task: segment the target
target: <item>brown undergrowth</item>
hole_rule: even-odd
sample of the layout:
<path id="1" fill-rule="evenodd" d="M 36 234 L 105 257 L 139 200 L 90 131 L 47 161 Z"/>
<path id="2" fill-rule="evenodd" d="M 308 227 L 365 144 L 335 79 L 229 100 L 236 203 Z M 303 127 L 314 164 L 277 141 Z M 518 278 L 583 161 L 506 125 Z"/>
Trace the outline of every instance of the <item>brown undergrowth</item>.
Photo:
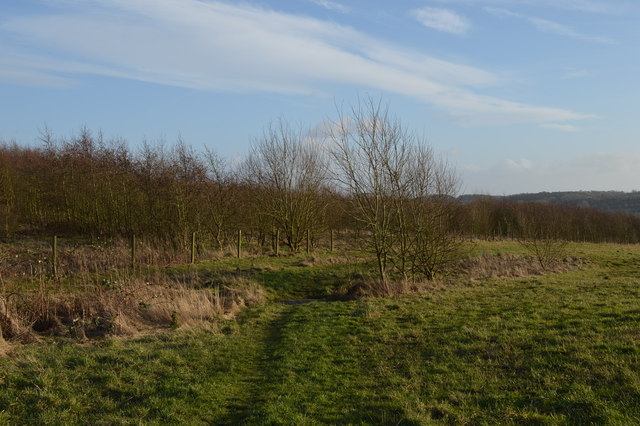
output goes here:
<path id="1" fill-rule="evenodd" d="M 535 256 L 524 255 L 503 254 L 499 253 L 494 255 L 490 255 L 486 254 L 481 256 L 462 259 L 452 263 L 446 272 L 446 275 L 459 278 L 472 280 L 494 278 L 511 278 L 567 272 L 572 270 L 579 269 L 589 263 L 586 259 L 582 259 L 574 257 L 566 257 L 562 259 L 551 260 L 543 267 Z"/>
<path id="2" fill-rule="evenodd" d="M 231 317 L 243 306 L 262 302 L 265 298 L 262 288 L 250 280 L 239 277 L 208 286 L 207 279 L 190 270 L 180 273 L 166 274 L 162 266 L 185 264 L 185 254 L 175 250 L 158 249 L 149 241 L 137 241 L 136 270 L 131 270 L 131 250 L 128 242 L 123 240 L 106 243 L 93 243 L 65 241 L 58 245 L 57 274 L 53 273 L 50 242 L 33 239 L 0 244 L 0 354 L 7 350 L 8 342 L 34 342 L 47 335 L 66 336 L 82 339 L 90 339 L 109 335 L 132 336 L 160 329 L 215 325 L 217 318 Z M 211 259 L 220 253 L 202 253 Z"/>
<path id="3" fill-rule="evenodd" d="M 100 273 L 131 267 L 132 262 L 131 241 L 123 239 L 88 241 L 59 238 L 57 246 L 57 273 L 59 277 L 71 276 L 85 272 Z M 52 274 L 52 241 L 39 239 L 23 239 L 0 243 L 0 273 L 4 278 L 27 277 L 35 277 L 41 274 Z M 133 260 L 137 266 L 161 266 L 180 265 L 189 262 L 190 256 L 189 248 L 173 246 L 165 242 L 148 239 L 138 238 L 135 243 L 135 256 Z M 199 246 L 197 253 L 197 259 L 211 259 L 225 256 L 220 250 L 208 249 Z"/>
<path id="4" fill-rule="evenodd" d="M 65 336 L 83 339 L 89 339 L 110 335 L 133 336 L 163 329 L 199 326 L 215 326 L 216 319 L 232 317 L 244 306 L 264 301 L 264 295 L 261 288 L 253 282 L 242 280 L 226 285 L 220 285 L 210 288 L 189 280 L 168 278 L 159 274 L 153 276 L 121 278 L 101 285 L 91 284 L 71 293 L 50 292 L 45 285 L 38 290 L 27 292 L 5 291 L 0 296 L 0 345 L 6 345 L 6 341 L 31 343 L 46 335 Z"/>
<path id="5" fill-rule="evenodd" d="M 397 280 L 384 282 L 359 280 L 343 291 L 336 292 L 335 296 L 342 299 L 355 299 L 371 297 L 390 297 L 399 295 L 420 293 L 446 287 L 457 283 L 496 278 L 512 278 L 560 273 L 580 269 L 590 262 L 586 260 L 574 257 L 569 257 L 556 260 L 543 267 L 535 257 L 499 253 L 495 255 L 485 255 L 461 259 L 451 263 L 435 280 L 416 281 L 404 280 Z"/>

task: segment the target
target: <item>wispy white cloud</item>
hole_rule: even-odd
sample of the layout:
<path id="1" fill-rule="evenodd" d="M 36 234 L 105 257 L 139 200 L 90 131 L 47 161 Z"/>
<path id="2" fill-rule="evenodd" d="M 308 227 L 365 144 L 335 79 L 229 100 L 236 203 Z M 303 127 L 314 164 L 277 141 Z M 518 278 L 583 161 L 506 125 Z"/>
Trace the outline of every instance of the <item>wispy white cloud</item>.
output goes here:
<path id="1" fill-rule="evenodd" d="M 22 57 L 19 55 L 15 55 L 10 52 L 6 51 L 0 45 L 0 81 L 9 82 L 7 83 L 38 87 L 61 88 L 67 88 L 75 86 L 74 80 L 52 74 L 42 70 L 42 67 L 34 67 L 35 58 Z"/>
<path id="2" fill-rule="evenodd" d="M 521 14 L 512 11 L 504 8 L 485 6 L 483 9 L 487 12 L 495 16 L 502 18 L 525 18 L 525 16 Z"/>
<path id="3" fill-rule="evenodd" d="M 460 35 L 466 33 L 470 27 L 469 21 L 452 10 L 432 7 L 424 7 L 413 11 L 414 15 L 419 22 L 425 26 L 440 31 Z"/>
<path id="4" fill-rule="evenodd" d="M 545 124 L 540 124 L 540 127 L 559 131 L 566 132 L 576 132 L 580 131 L 580 128 L 576 126 L 567 124 L 549 123 L 543 123 Z"/>
<path id="5" fill-rule="evenodd" d="M 188 0 L 64 0 L 73 4 L 72 9 L 61 9 L 58 14 L 6 18 L 0 22 L 0 32 L 20 41 L 18 45 L 3 48 L 0 57 L 0 68 L 5 75 L 8 70 L 45 74 L 55 82 L 56 78 L 67 79 L 81 73 L 103 75 L 209 91 L 262 91 L 308 95 L 328 90 L 335 84 L 369 88 L 419 99 L 458 121 L 471 124 L 528 122 L 533 123 L 561 122 L 588 118 L 592 116 L 560 108 L 530 105 L 476 93 L 479 88 L 499 83 L 500 79 L 491 73 L 477 68 L 445 61 L 378 40 L 348 27 L 316 19 L 272 11 L 257 7 L 212 1 Z M 29 57 L 21 52 L 20 46 L 29 46 L 29 50 L 48 53 Z M 7 65 L 7 57 L 21 57 L 21 63 Z"/>
<path id="6" fill-rule="evenodd" d="M 384 44 L 372 44 L 363 47 L 363 52 L 370 59 L 390 64 L 399 69 L 428 79 L 446 83 L 452 86 L 458 86 L 479 87 L 496 85 L 500 83 L 500 78 L 489 72 L 480 69 L 465 65 L 452 63 L 432 57 L 401 49 L 396 46 L 391 46 Z"/>
<path id="7" fill-rule="evenodd" d="M 524 5 L 542 7 L 549 7 L 558 9 L 579 11 L 581 12 L 618 15 L 623 13 L 631 8 L 629 0 L 612 0 L 608 1 L 596 0 L 434 0 L 443 4 L 465 4 L 488 5 L 492 4 L 497 5 L 516 5 L 514 6 Z"/>
<path id="8" fill-rule="evenodd" d="M 493 15 L 502 18 L 513 18 L 526 20 L 537 29 L 542 32 L 587 41 L 601 43 L 612 43 L 611 39 L 604 37 L 590 35 L 581 33 L 565 25 L 553 21 L 532 16 L 514 12 L 508 9 L 485 6 L 484 10 Z"/>
<path id="9" fill-rule="evenodd" d="M 332 11 L 336 11 L 342 13 L 347 13 L 351 10 L 346 6 L 342 4 L 332 1 L 326 0 L 309 0 L 313 3 L 324 8 Z"/>
<path id="10" fill-rule="evenodd" d="M 606 37 L 588 35 L 578 32 L 571 28 L 553 21 L 534 17 L 528 17 L 527 19 L 538 29 L 543 32 L 588 41 L 600 43 L 612 43 L 612 40 Z"/>
<path id="11" fill-rule="evenodd" d="M 529 170 L 533 168 L 533 164 L 530 160 L 526 159 L 522 159 L 518 161 L 510 159 L 506 159 L 504 165 L 505 163 L 506 168 L 513 171 L 522 171 Z"/>

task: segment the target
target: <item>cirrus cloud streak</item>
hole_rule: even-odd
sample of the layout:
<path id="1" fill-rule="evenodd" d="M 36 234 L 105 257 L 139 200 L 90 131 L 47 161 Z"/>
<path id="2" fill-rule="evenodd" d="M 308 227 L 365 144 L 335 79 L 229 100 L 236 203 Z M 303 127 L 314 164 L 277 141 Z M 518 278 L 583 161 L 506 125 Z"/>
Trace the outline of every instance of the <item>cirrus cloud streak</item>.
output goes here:
<path id="1" fill-rule="evenodd" d="M 478 90 L 498 84 L 500 80 L 494 74 L 474 67 L 450 62 L 384 42 L 349 27 L 317 19 L 284 13 L 244 4 L 240 5 L 216 1 L 184 0 L 65 0 L 63 4 L 72 6 L 46 15 L 9 17 L 0 22 L 0 32 L 6 40 L 18 40 L 18 43 L 0 45 L 0 76 L 22 72 L 48 76 L 55 83 L 77 74 L 96 74 L 201 90 L 218 91 L 260 91 L 308 95 L 329 91 L 336 85 L 374 89 L 419 99 L 443 113 L 466 123 L 562 122 L 593 117 L 561 108 L 530 105 L 481 94 Z M 20 46 L 30 46 L 28 55 Z"/>
<path id="2" fill-rule="evenodd" d="M 470 23 L 463 17 L 451 10 L 441 8 L 429 7 L 424 7 L 420 9 L 414 10 L 413 13 L 417 20 L 424 26 L 440 31 L 460 35 L 465 34 L 470 27 Z"/>

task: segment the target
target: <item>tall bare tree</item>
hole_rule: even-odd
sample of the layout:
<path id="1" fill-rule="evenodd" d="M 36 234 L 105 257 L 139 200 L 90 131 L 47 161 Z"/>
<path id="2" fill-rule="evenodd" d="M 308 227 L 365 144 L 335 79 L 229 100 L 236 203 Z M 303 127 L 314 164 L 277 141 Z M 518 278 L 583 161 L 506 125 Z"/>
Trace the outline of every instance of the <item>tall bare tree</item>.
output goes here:
<path id="1" fill-rule="evenodd" d="M 408 207 L 399 213 L 405 215 L 404 233 L 408 233 L 408 259 L 410 263 L 410 272 L 414 276 L 419 274 L 429 279 L 434 278 L 441 268 L 458 254 L 462 241 L 460 234 L 457 230 L 458 215 L 457 202 L 455 198 L 459 189 L 459 179 L 453 168 L 445 161 L 436 157 L 431 149 L 423 145 L 417 145 L 414 149 L 410 161 L 409 192 L 404 195 L 408 201 Z"/>
<path id="2" fill-rule="evenodd" d="M 376 255 L 379 279 L 386 283 L 389 266 L 393 266 L 404 278 L 417 272 L 432 278 L 437 268 L 448 259 L 456 246 L 451 238 L 449 215 L 452 199 L 457 189 L 457 177 L 445 162 L 437 161 L 432 152 L 414 134 L 407 131 L 398 120 L 391 117 L 387 107 L 379 100 L 368 98 L 351 109 L 349 115 L 340 112 L 338 119 L 330 128 L 329 137 L 333 143 L 331 153 L 336 165 L 335 177 L 341 187 L 348 192 L 352 200 L 354 217 L 363 224 L 369 235 L 369 245 Z"/>
<path id="3" fill-rule="evenodd" d="M 205 158 L 208 170 L 207 176 L 208 182 L 207 189 L 205 192 L 208 205 L 207 211 L 207 219 L 203 225 L 212 235 L 220 250 L 224 248 L 225 234 L 225 229 L 229 226 L 228 222 L 234 213 L 233 202 L 235 197 L 234 191 L 237 186 L 236 177 L 224 159 L 219 156 L 212 150 L 207 148 L 205 154 Z"/>
<path id="4" fill-rule="evenodd" d="M 337 121 L 333 122 L 329 130 L 329 138 L 333 143 L 331 154 L 336 166 L 335 177 L 340 187 L 348 192 L 353 202 L 353 212 L 356 219 L 361 222 L 370 235 L 369 244 L 376 256 L 379 279 L 386 283 L 389 260 L 393 245 L 392 223 L 394 214 L 390 201 L 393 197 L 391 157 L 392 151 L 402 158 L 406 140 L 402 127 L 389 117 L 388 110 L 378 101 L 368 98 L 366 102 L 362 102 L 351 108 L 350 115 L 346 115 L 340 110 Z"/>
<path id="5" fill-rule="evenodd" d="M 273 226 L 281 231 L 284 241 L 294 252 L 298 251 L 306 236 L 306 232 L 317 230 L 321 222 L 323 207 L 319 193 L 326 180 L 327 167 L 325 156 L 312 139 L 302 130 L 295 130 L 282 119 L 268 126 L 261 138 L 254 143 L 251 153 L 245 164 L 245 173 L 251 183 L 257 187 L 256 197 L 261 211 L 269 220 Z"/>

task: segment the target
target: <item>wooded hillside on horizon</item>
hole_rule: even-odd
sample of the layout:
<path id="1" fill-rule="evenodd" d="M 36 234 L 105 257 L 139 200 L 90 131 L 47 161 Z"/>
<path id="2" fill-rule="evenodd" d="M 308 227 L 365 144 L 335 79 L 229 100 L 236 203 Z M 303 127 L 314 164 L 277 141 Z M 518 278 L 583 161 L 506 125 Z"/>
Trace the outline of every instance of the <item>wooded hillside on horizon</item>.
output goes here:
<path id="1" fill-rule="evenodd" d="M 525 193 L 500 196 L 476 194 L 467 194 L 459 196 L 459 200 L 465 202 L 487 197 L 496 200 L 503 200 L 513 202 L 530 202 L 530 201 L 595 209 L 606 212 L 620 212 L 640 216 L 640 191 L 625 192 L 621 191 L 572 191 L 550 192 Z"/>

